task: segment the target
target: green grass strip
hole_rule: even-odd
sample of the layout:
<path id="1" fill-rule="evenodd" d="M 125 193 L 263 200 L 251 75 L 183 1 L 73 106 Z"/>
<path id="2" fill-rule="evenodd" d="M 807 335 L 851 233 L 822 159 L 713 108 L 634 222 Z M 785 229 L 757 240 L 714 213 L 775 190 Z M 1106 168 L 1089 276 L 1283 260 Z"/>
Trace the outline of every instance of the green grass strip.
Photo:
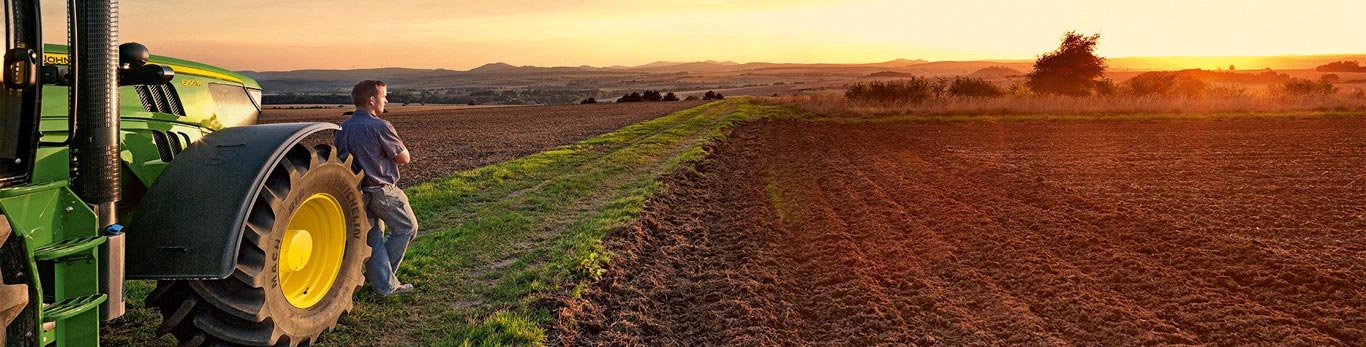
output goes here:
<path id="1" fill-rule="evenodd" d="M 318 346 L 380 345 L 481 346 L 544 345 L 546 325 L 554 319 L 551 312 L 536 305 L 539 298 L 554 295 L 577 296 L 580 289 L 598 279 L 610 255 L 603 250 L 602 239 L 611 230 L 629 223 L 639 216 L 647 198 L 665 188 L 659 178 L 704 155 L 703 144 L 722 138 L 733 123 L 792 112 L 786 108 L 756 105 L 744 99 L 733 99 L 688 109 L 538 154 L 462 172 L 406 189 L 421 223 L 421 234 L 413 243 L 398 276 L 418 287 L 414 294 L 388 299 L 364 291 L 356 297 L 356 308 L 335 330 L 325 335 Z M 115 322 L 104 336 L 106 346 L 147 346 L 160 316 L 151 310 L 134 307 L 126 318 Z M 139 306 L 152 285 L 148 282 L 130 282 L 130 306 Z M 164 336 L 156 345 L 173 345 L 173 339 Z"/>

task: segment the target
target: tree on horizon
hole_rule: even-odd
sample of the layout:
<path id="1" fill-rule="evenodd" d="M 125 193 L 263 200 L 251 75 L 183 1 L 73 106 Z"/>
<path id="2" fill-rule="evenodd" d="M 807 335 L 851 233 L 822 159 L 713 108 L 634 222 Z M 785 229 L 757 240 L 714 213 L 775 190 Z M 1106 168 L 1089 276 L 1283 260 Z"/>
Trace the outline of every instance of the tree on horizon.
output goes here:
<path id="1" fill-rule="evenodd" d="M 1361 66 L 1357 61 L 1350 61 L 1344 60 L 1321 65 L 1315 68 L 1315 71 L 1322 72 L 1366 72 L 1366 67 Z"/>
<path id="2" fill-rule="evenodd" d="M 616 102 L 643 102 L 644 100 L 641 94 L 637 92 L 634 92 L 627 94 L 621 98 Z"/>
<path id="3" fill-rule="evenodd" d="M 1105 58 L 1097 56 L 1094 52 L 1098 42 L 1100 34 L 1085 36 L 1069 30 L 1064 36 L 1057 50 L 1046 53 L 1038 58 L 1034 65 L 1034 70 L 1027 75 L 1026 85 L 1036 93 L 1055 95 L 1084 96 L 1093 94 L 1104 81 L 1100 80 L 1108 66 Z"/>
<path id="4" fill-rule="evenodd" d="M 656 102 L 661 101 L 663 97 L 659 91 L 647 90 L 642 95 L 643 101 L 650 102 Z"/>

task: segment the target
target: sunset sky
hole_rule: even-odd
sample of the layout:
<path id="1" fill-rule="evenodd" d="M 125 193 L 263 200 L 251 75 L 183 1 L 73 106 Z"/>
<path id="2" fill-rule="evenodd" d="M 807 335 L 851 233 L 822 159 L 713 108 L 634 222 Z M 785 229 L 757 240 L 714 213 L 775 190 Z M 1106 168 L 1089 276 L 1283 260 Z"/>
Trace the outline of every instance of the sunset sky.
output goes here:
<path id="1" fill-rule="evenodd" d="M 1360 24 L 1366 0 L 1243 1 L 820 1 L 733 1 L 699 0 L 671 3 L 651 1 L 524 1 L 376 0 L 293 1 L 289 0 L 183 1 L 122 0 L 122 40 L 145 43 L 156 54 L 185 58 L 237 70 L 335 69 L 393 67 L 467 69 L 491 62 L 542 66 L 637 65 L 658 61 L 701 61 L 836 63 L 880 62 L 899 58 L 937 60 L 1028 59 L 1056 47 L 1058 38 L 1067 30 L 1102 34 L 1099 54 L 1111 57 L 1193 55 L 1297 55 L 1366 52 L 1366 31 Z M 47 42 L 65 42 L 63 0 L 44 0 Z"/>

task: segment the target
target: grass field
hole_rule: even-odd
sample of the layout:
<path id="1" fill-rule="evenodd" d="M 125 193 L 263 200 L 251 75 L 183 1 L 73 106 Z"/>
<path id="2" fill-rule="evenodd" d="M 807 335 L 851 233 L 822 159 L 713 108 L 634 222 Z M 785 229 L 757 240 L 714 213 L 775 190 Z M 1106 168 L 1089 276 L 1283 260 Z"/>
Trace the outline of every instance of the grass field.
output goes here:
<path id="1" fill-rule="evenodd" d="M 433 180 L 406 189 L 422 224 L 422 234 L 414 241 L 399 276 L 417 286 L 416 294 L 386 299 L 366 292 L 358 295 L 356 308 L 335 331 L 325 335 L 320 346 L 376 345 L 381 346 L 420 345 L 442 346 L 539 344 L 547 337 L 544 328 L 554 320 L 554 304 L 577 295 L 579 288 L 602 275 L 602 264 L 609 259 L 600 242 L 608 231 L 631 222 L 649 196 L 662 188 L 658 178 L 705 154 L 706 145 L 724 136 L 726 128 L 736 122 L 777 114 L 780 108 L 731 100 L 699 106 L 629 126 L 567 146 Z M 161 317 L 151 310 L 137 308 L 113 323 L 104 336 L 106 346 L 174 346 L 174 340 L 168 336 L 157 339 L 152 334 Z M 133 282 L 129 306 L 140 307 L 151 283 Z"/>

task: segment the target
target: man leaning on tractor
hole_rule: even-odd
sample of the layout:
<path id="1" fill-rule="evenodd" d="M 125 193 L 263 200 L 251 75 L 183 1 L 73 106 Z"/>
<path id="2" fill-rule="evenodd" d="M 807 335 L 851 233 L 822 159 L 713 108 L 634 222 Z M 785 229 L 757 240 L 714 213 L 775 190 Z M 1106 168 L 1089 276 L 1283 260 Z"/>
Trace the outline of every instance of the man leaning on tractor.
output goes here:
<path id="1" fill-rule="evenodd" d="M 341 124 L 341 130 L 335 133 L 335 144 L 340 151 L 353 157 L 353 163 L 365 172 L 361 187 L 371 226 L 368 235 L 368 244 L 373 252 L 365 267 L 365 276 L 375 292 L 385 296 L 413 291 L 413 285 L 401 283 L 396 277 L 396 273 L 410 242 L 416 235 L 418 223 L 405 193 L 395 185 L 399 178 L 398 164 L 406 164 L 412 161 L 410 154 L 390 122 L 379 118 L 384 112 L 387 102 L 387 86 L 381 81 L 367 80 L 354 85 L 351 96 L 356 108 L 355 112 Z M 383 226 L 390 228 L 390 234 L 386 239 Z"/>

